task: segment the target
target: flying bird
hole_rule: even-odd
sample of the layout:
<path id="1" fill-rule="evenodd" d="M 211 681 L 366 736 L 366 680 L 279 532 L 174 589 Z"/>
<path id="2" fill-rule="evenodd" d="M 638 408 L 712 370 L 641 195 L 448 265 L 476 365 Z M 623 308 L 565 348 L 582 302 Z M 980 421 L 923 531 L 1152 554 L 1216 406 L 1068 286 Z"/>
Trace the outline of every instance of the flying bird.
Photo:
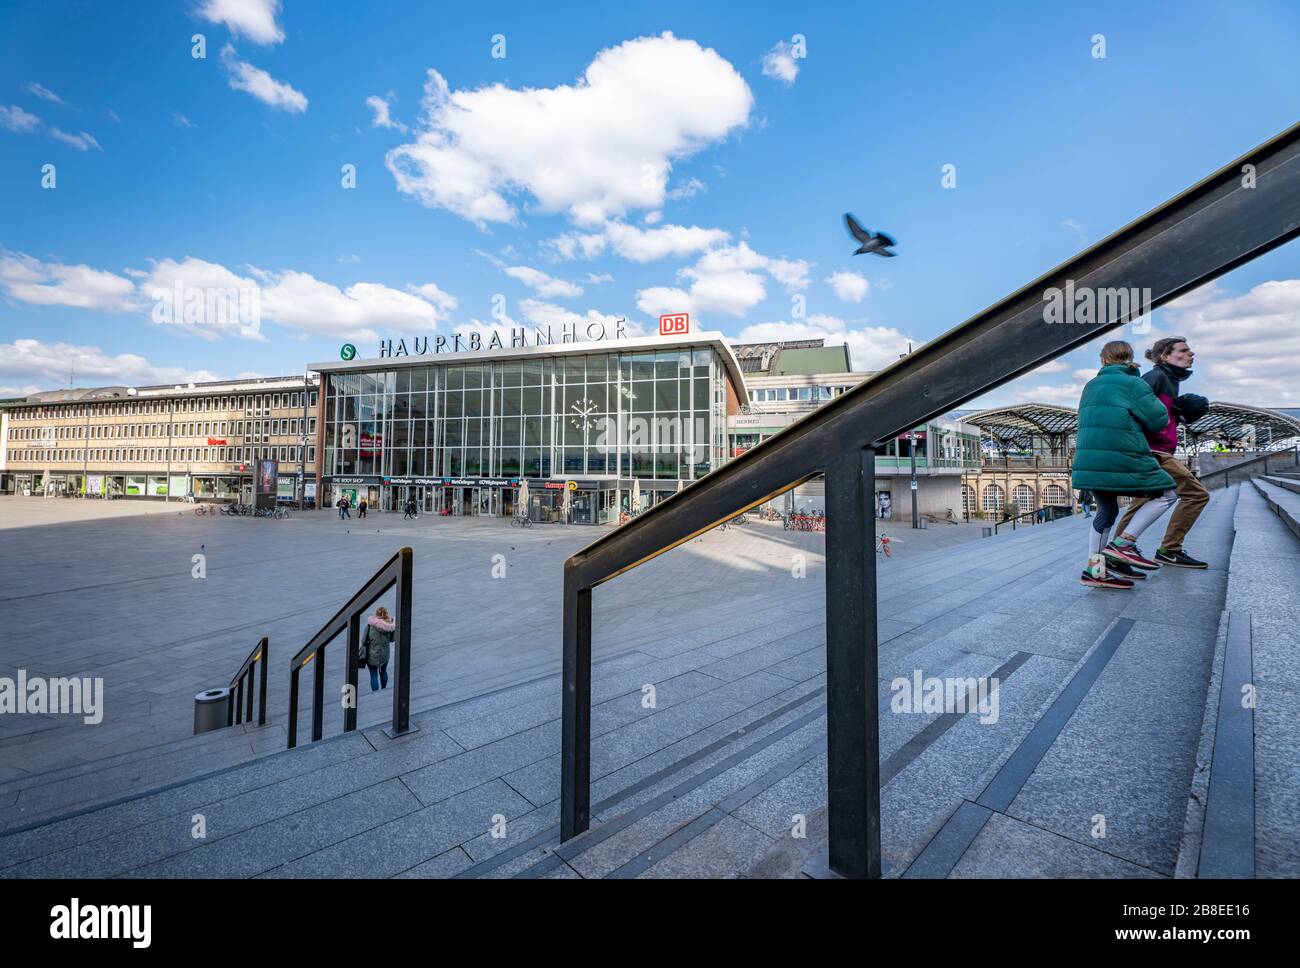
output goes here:
<path id="1" fill-rule="evenodd" d="M 887 234 L 880 232 L 873 233 L 862 226 L 851 213 L 845 213 L 846 226 L 853 237 L 861 244 L 853 255 L 869 253 L 884 257 L 893 257 L 898 254 L 887 248 L 896 245 L 895 240 Z"/>

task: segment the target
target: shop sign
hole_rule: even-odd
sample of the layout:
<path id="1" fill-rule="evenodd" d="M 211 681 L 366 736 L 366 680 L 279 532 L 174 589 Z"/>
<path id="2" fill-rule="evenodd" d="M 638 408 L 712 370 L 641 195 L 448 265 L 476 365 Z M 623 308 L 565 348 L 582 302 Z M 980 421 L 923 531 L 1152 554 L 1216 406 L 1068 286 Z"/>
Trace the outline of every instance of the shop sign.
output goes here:
<path id="1" fill-rule="evenodd" d="M 227 439 L 219 439 L 208 437 L 207 442 L 208 446 L 227 446 Z"/>

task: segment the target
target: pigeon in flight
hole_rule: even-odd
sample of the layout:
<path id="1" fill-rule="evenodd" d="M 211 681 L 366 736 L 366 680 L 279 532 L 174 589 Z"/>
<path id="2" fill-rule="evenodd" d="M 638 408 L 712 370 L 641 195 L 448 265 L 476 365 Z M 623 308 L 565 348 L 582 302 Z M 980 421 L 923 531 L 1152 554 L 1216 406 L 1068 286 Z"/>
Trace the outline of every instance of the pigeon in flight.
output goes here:
<path id="1" fill-rule="evenodd" d="M 853 255 L 869 253 L 884 257 L 893 257 L 898 254 L 887 248 L 896 245 L 895 240 L 888 235 L 882 232 L 873 233 L 861 226 L 851 213 L 845 213 L 845 221 L 850 234 L 861 244 Z"/>

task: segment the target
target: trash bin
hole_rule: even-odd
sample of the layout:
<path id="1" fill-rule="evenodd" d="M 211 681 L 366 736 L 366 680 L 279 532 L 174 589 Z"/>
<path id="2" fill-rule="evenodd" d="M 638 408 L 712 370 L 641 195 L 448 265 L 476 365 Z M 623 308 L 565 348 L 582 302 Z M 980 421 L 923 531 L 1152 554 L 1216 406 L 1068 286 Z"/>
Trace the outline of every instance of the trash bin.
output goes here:
<path id="1" fill-rule="evenodd" d="M 990 526 L 982 526 L 982 537 L 992 537 L 994 534 L 994 528 Z"/>
<path id="2" fill-rule="evenodd" d="M 928 518 L 922 516 L 918 518 L 918 528 L 924 530 L 928 528 Z"/>
<path id="3" fill-rule="evenodd" d="M 231 688 L 220 688 L 206 691 L 195 695 L 194 728 L 195 735 L 227 726 L 229 700 Z"/>

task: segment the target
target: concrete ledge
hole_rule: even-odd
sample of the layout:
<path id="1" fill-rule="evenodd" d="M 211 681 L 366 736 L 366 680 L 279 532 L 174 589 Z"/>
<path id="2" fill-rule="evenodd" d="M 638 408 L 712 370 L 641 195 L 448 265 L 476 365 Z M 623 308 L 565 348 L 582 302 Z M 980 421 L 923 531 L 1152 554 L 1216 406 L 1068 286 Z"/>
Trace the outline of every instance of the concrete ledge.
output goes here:
<path id="1" fill-rule="evenodd" d="M 1273 512 L 1277 514 L 1296 537 L 1300 540 L 1300 497 L 1289 501 L 1291 491 L 1300 494 L 1300 484 L 1275 478 L 1252 479 L 1254 486 Z M 1284 490 L 1289 493 L 1284 496 L 1278 492 Z"/>
<path id="2" fill-rule="evenodd" d="M 1225 609 L 1221 613 L 1211 670 L 1211 679 L 1207 686 L 1201 732 L 1189 794 L 1183 833 L 1174 875 L 1176 879 L 1196 878 L 1199 866 L 1205 819 L 1205 807 L 1208 797 L 1209 780 L 1213 756 L 1227 635 L 1229 612 Z"/>
<path id="3" fill-rule="evenodd" d="M 1252 687 L 1252 666 L 1251 623 L 1249 613 L 1224 611 L 1222 624 L 1223 656 L 1215 715 L 1213 749 L 1206 787 L 1202 836 L 1195 876 L 1199 878 L 1253 878 L 1255 873 L 1255 804 L 1254 703 L 1244 702 L 1243 687 Z"/>

